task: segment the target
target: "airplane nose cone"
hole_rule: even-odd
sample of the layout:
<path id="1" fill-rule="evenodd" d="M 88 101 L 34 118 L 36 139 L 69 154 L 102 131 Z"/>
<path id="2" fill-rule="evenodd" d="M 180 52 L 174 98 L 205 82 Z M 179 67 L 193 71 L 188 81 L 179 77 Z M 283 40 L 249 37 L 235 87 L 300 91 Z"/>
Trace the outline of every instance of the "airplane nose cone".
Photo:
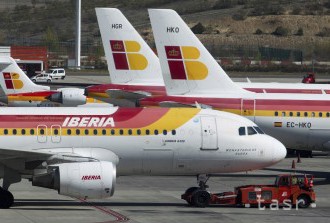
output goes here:
<path id="1" fill-rule="evenodd" d="M 272 159 L 274 163 L 280 162 L 281 161 L 286 157 L 287 153 L 286 147 L 279 141 L 275 139 L 274 138 L 273 147 L 272 145 L 273 151 L 273 155 Z"/>

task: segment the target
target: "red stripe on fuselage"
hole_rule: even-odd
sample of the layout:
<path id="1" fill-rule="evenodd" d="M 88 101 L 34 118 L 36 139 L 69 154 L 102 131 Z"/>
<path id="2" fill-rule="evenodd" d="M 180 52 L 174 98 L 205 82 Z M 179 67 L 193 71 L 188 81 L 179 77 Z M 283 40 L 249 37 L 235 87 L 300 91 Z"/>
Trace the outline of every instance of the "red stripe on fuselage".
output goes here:
<path id="1" fill-rule="evenodd" d="M 45 125 L 49 127 L 52 125 L 58 125 L 62 126 L 63 123 L 66 118 L 79 117 L 79 118 L 88 117 L 97 117 L 101 119 L 103 117 L 112 117 L 114 120 L 115 128 L 141 128 L 149 125 L 157 121 L 167 113 L 170 109 L 158 108 L 151 108 L 147 109 L 139 108 L 120 108 L 113 114 L 107 114 L 101 115 L 99 114 L 79 115 L 18 115 L 10 114 L 12 115 L 0 115 L 0 128 L 34 128 L 38 125 Z M 95 128 L 94 126 L 89 128 Z"/>
<path id="2" fill-rule="evenodd" d="M 34 92 L 22 93 L 12 94 L 8 94 L 8 96 L 19 96 L 34 97 L 46 97 L 58 92 L 59 91 L 41 91 L 39 92 Z"/>
<path id="3" fill-rule="evenodd" d="M 140 106 L 158 106 L 160 102 L 169 101 L 185 104 L 195 104 L 195 102 L 202 104 L 208 105 L 218 109 L 241 109 L 241 98 L 213 98 L 191 97 L 186 97 L 158 96 L 160 97 L 147 98 L 140 100 Z M 256 110 L 272 110 L 270 111 L 282 110 L 289 111 L 287 110 L 298 111 L 330 111 L 330 101 L 297 100 L 293 100 L 263 99 L 256 99 Z"/>
<path id="4" fill-rule="evenodd" d="M 321 94 L 323 93 L 322 90 L 318 89 L 285 89 L 267 88 L 245 88 L 243 89 L 258 93 L 264 93 L 264 89 L 266 93 L 288 93 L 305 94 Z M 325 91 L 327 94 L 329 93 Z"/>

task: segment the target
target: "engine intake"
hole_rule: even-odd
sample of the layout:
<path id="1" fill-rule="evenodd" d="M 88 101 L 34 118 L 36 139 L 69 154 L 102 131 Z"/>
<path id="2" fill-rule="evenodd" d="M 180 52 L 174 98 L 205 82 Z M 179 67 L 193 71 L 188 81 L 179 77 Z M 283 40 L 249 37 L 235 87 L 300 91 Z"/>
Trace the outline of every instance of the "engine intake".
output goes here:
<path id="1" fill-rule="evenodd" d="M 116 166 L 111 162 L 102 161 L 100 162 L 86 162 L 66 163 L 60 164 L 56 166 L 49 167 L 47 174 L 40 176 L 34 176 L 32 180 L 32 185 L 35 186 L 44 187 L 57 190 L 59 194 L 73 197 L 77 198 L 92 199 L 98 199 L 110 197 L 114 194 L 115 187 L 116 181 Z"/>

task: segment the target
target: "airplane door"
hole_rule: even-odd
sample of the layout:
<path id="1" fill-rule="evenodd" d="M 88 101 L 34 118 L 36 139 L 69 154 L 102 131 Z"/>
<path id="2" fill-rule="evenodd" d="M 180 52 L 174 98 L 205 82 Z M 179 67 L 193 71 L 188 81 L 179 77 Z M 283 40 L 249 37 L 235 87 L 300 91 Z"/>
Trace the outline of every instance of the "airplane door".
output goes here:
<path id="1" fill-rule="evenodd" d="M 59 143 L 61 140 L 61 126 L 57 125 L 52 125 L 51 128 L 51 139 L 53 143 Z"/>
<path id="2" fill-rule="evenodd" d="M 254 121 L 255 115 L 255 99 L 242 99 L 241 106 L 241 115 L 244 116 L 251 116 L 253 117 L 252 121 Z"/>
<path id="3" fill-rule="evenodd" d="M 46 143 L 47 141 L 47 126 L 43 125 L 38 125 L 37 128 L 37 139 L 39 143 Z"/>
<path id="4" fill-rule="evenodd" d="M 215 117 L 207 116 L 202 116 L 201 119 L 202 140 L 202 144 L 201 149 L 204 150 L 214 150 L 218 149 L 218 141 L 217 132 L 216 121 Z"/>

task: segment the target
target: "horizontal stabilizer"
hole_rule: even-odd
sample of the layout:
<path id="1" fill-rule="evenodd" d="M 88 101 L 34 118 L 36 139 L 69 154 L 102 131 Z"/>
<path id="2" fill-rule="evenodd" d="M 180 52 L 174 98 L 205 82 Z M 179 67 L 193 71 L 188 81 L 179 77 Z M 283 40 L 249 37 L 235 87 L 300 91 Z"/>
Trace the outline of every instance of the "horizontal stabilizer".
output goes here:
<path id="1" fill-rule="evenodd" d="M 191 104 L 180 103 L 173 101 L 162 101 L 164 102 L 160 102 L 159 105 L 161 107 L 179 108 L 183 107 L 187 108 L 187 107 L 191 108 L 212 109 L 212 107 L 204 104 L 197 104 L 199 103 Z"/>
<path id="2" fill-rule="evenodd" d="M 106 92 L 110 98 L 115 99 L 125 99 L 134 100 L 138 100 L 151 96 L 151 94 L 147 92 L 139 91 L 133 92 L 121 90 L 116 90 L 108 89 L 110 90 L 106 90 Z"/>

